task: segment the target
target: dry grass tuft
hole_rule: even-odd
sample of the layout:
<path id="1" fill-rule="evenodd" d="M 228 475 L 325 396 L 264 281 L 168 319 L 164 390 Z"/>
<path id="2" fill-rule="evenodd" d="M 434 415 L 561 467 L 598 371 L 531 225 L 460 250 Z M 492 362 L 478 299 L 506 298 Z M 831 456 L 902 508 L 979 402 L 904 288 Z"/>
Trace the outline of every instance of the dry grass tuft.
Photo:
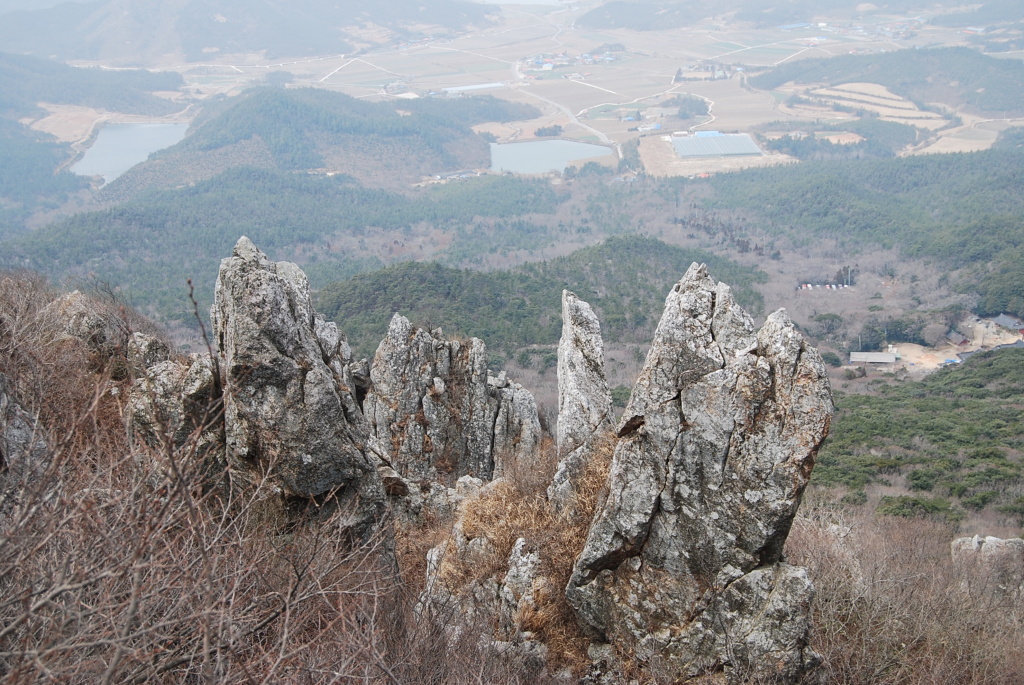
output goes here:
<path id="1" fill-rule="evenodd" d="M 610 434 L 595 440 L 593 452 L 578 483 L 573 502 L 566 513 L 561 513 L 548 502 L 544 488 L 551 480 L 528 473 L 520 480 L 514 472 L 487 488 L 479 495 L 464 502 L 460 510 L 460 520 L 463 532 L 470 539 L 485 538 L 489 544 L 486 560 L 474 557 L 474 566 L 468 567 L 453 555 L 446 555 L 440 572 L 450 587 L 462 587 L 474 580 L 500 577 L 508 570 L 508 559 L 517 540 L 524 538 L 528 549 L 540 552 L 541 571 L 534 585 L 535 607 L 526 610 L 519 618 L 521 629 L 535 633 L 548 648 L 548 663 L 555 668 L 567 667 L 578 674 L 589 662 L 586 652 L 590 640 L 579 625 L 564 595 L 576 559 L 582 551 L 591 521 L 605 490 L 616 438 Z"/>

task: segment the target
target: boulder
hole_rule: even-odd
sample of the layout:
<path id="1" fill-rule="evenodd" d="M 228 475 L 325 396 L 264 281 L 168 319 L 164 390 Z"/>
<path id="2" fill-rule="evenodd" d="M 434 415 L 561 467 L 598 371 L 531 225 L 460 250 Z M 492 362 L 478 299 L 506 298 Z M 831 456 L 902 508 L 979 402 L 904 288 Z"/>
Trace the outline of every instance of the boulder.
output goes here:
<path id="1" fill-rule="evenodd" d="M 562 312 L 563 328 L 558 350 L 558 364 L 557 368 L 559 404 L 557 427 L 557 454 L 559 461 L 552 483 L 548 490 L 548 497 L 557 508 L 564 509 L 568 504 L 596 442 L 613 429 L 612 401 L 604 369 L 603 344 L 599 322 L 590 305 L 577 297 L 574 293 L 564 290 L 562 296 Z"/>
<path id="2" fill-rule="evenodd" d="M 374 533 L 384 516 L 385 493 L 370 443 L 369 428 L 359 408 L 346 366 L 347 350 L 334 324 L 326 323 L 313 309 L 307 278 L 295 264 L 271 261 L 243 236 L 234 247 L 233 255 L 221 262 L 211 317 L 223 397 L 226 455 L 233 479 L 256 480 L 265 477 L 288 498 L 341 506 L 347 511 L 352 533 L 363 538 Z"/>
<path id="3" fill-rule="evenodd" d="M 488 480 L 500 472 L 506 460 L 533 458 L 540 441 L 540 425 L 533 397 L 520 386 L 501 377 L 488 376 L 485 344 L 476 338 L 467 341 L 445 340 L 439 329 L 431 332 L 415 327 L 403 316 L 395 314 L 384 339 L 377 348 L 369 373 L 371 383 L 362 406 L 372 434 L 386 454 L 385 460 L 405 479 L 423 481 L 437 481 L 450 486 L 461 476 L 468 475 Z"/>
<path id="4" fill-rule="evenodd" d="M 951 552 L 954 562 L 963 567 L 965 581 L 971 589 L 986 591 L 992 594 L 1019 598 L 1024 596 L 1024 539 L 1003 539 L 991 536 L 984 537 L 977 535 L 954 539 L 951 544 Z"/>
<path id="5" fill-rule="evenodd" d="M 674 680 L 722 670 L 734 677 L 787 682 L 797 679 L 816 658 L 807 645 L 812 587 L 804 571 L 781 562 L 783 547 L 820 445 L 827 433 L 833 408 L 827 376 L 819 354 L 805 343 L 783 310 L 771 314 L 760 330 L 735 302 L 728 286 L 711 281 L 705 266 L 694 264 L 670 293 L 650 351 L 620 423 L 605 502 L 598 509 L 566 590 L 568 601 L 596 639 L 611 643 Z"/>

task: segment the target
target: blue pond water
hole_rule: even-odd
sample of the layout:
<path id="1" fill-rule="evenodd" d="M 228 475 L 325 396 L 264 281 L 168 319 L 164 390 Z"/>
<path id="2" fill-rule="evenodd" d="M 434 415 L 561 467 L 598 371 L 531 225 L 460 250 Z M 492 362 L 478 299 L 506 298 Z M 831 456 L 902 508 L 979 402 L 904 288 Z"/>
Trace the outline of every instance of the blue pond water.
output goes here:
<path id="1" fill-rule="evenodd" d="M 613 155 L 612 149 L 604 146 L 563 140 L 546 140 L 521 143 L 491 144 L 491 170 L 495 172 L 507 171 L 519 174 L 534 174 L 552 171 L 563 171 L 569 165 L 575 162 Z"/>
<path id="2" fill-rule="evenodd" d="M 109 183 L 135 165 L 146 160 L 151 153 L 175 144 L 183 138 L 188 127 L 188 123 L 172 123 L 168 124 L 111 124 L 101 128 L 94 143 L 71 169 L 76 174 L 103 177 L 105 183 Z"/>

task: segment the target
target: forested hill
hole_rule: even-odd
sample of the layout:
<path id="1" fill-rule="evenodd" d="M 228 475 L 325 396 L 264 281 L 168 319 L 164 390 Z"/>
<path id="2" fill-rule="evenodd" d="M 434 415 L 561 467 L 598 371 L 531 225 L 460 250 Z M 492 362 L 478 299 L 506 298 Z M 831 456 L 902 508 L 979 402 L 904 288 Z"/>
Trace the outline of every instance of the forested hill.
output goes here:
<path id="1" fill-rule="evenodd" d="M 1020 147 L 1020 136 L 1012 132 L 1002 137 L 997 149 L 975 153 L 919 156 L 885 160 L 824 161 L 720 175 L 709 182 L 716 192 L 708 204 L 721 208 L 743 209 L 762 220 L 765 227 L 788 235 L 799 242 L 829 239 L 851 253 L 868 246 L 899 247 L 904 255 L 933 260 L 936 268 L 947 272 L 964 269 L 956 286 L 965 292 L 979 295 L 978 313 L 987 315 L 1005 312 L 1024 316 L 1024 193 L 1024 148 Z"/>
<path id="2" fill-rule="evenodd" d="M 181 143 L 165 150 L 116 181 L 105 195 L 122 200 L 148 187 L 172 187 L 208 178 L 225 169 L 241 166 L 262 166 L 284 170 L 321 169 L 358 176 L 365 185 L 404 187 L 428 174 L 489 166 L 488 144 L 469 128 L 476 123 L 533 118 L 539 114 L 535 108 L 487 96 L 370 102 L 322 89 L 261 87 L 208 106 Z"/>
<path id="3" fill-rule="evenodd" d="M 70 104 L 126 113 L 160 115 L 179 111 L 183 106 L 153 95 L 153 91 L 175 91 L 183 84 L 181 74 L 170 72 L 153 72 L 142 70 L 105 70 L 97 68 L 75 68 L 49 60 L 20 55 L 0 53 L 0 116 L 21 117 L 39 112 L 37 103 Z"/>
<path id="4" fill-rule="evenodd" d="M 89 68 L 74 68 L 43 59 L 0 53 L 0 191 L 0 239 L 24 230 L 25 220 L 39 209 L 57 207 L 70 193 L 88 187 L 88 181 L 67 171 L 56 171 L 73 156 L 70 147 L 45 134 L 30 129 L 17 120 L 24 118 L 36 118 L 44 113 L 38 103 L 77 105 L 127 113 L 158 115 L 179 111 L 183 106 L 154 95 L 154 91 L 175 90 L 183 83 L 179 74 L 159 74 L 138 70 L 109 71 Z"/>
<path id="5" fill-rule="evenodd" d="M 495 176 L 476 178 L 430 189 L 411 197 L 378 189 L 363 188 L 344 175 L 326 176 L 238 168 L 190 187 L 150 193 L 136 200 L 107 210 L 80 214 L 6 242 L 0 252 L 0 268 L 27 267 L 62 277 L 91 275 L 126 289 L 139 306 L 154 307 L 166 319 L 190 317 L 184 284 L 187 277 L 198 283 L 213 284 L 221 256 L 229 253 L 239 235 L 247 235 L 277 259 L 287 259 L 301 263 L 313 277 L 336 279 L 380 266 L 364 249 L 352 257 L 362 238 L 375 230 L 386 231 L 393 238 L 402 237 L 408 227 L 425 222 L 447 230 L 471 224 L 475 217 L 505 218 L 553 212 L 562 200 L 546 182 Z"/>
<path id="6" fill-rule="evenodd" d="M 812 482 L 827 486 L 846 486 L 855 494 L 870 483 L 903 484 L 913 492 L 912 496 L 882 498 L 881 511 L 902 516 L 933 515 L 956 520 L 967 510 L 989 507 L 1024 520 L 1024 499 L 1021 495 L 1022 459 L 1024 444 L 1019 427 L 1024 419 L 1024 349 L 1007 349 L 973 356 L 961 366 L 948 367 L 922 380 L 882 384 L 872 395 L 837 395 L 837 412 L 828 438 L 820 453 Z"/>
<path id="7" fill-rule="evenodd" d="M 645 342 L 652 337 L 669 291 L 694 261 L 707 263 L 714 278 L 730 284 L 738 301 L 755 314 L 763 310 L 763 299 L 753 284 L 766 281 L 765 274 L 701 250 L 682 249 L 654 239 L 637 236 L 614 237 L 600 244 L 545 262 L 526 264 L 510 270 L 487 272 L 448 268 L 435 263 L 403 263 L 324 287 L 318 298 L 318 308 L 326 316 L 337 321 L 358 355 L 372 355 L 394 313 L 399 312 L 415 323 L 428 328 L 443 327 L 447 335 L 477 336 L 494 348 L 510 351 L 529 345 L 556 345 L 561 332 L 560 303 L 562 289 L 569 289 L 593 305 L 602 322 L 602 334 L 607 341 Z"/>
<path id="8" fill-rule="evenodd" d="M 875 83 L 889 88 L 892 92 L 918 102 L 940 102 L 954 107 L 966 105 L 978 111 L 1000 116 L 1018 116 L 1024 113 L 1024 64 L 1019 60 L 997 59 L 965 47 L 944 47 L 925 49 L 912 49 L 867 55 L 847 55 L 818 59 L 793 60 L 762 74 L 751 77 L 748 82 L 753 87 L 770 90 L 790 81 L 800 84 L 825 84 L 831 86 L 854 82 Z"/>
<path id="9" fill-rule="evenodd" d="M 267 58 L 352 52 L 359 37 L 346 31 L 370 24 L 385 28 L 395 36 L 421 35 L 424 26 L 453 31 L 485 23 L 487 13 L 498 9 L 463 0 L 390 0 L 371 4 L 357 0 L 338 0 L 327 3 L 316 0 L 294 0 L 284 3 L 273 0 L 183 0 L 174 3 L 162 0 L 97 0 L 86 3 L 66 3 L 50 8 L 9 13 L 0 24 L 0 49 L 38 55 L 54 55 L 62 59 L 104 60 L 109 63 L 138 64 L 161 59 L 200 61 L 212 54 L 263 53 Z"/>

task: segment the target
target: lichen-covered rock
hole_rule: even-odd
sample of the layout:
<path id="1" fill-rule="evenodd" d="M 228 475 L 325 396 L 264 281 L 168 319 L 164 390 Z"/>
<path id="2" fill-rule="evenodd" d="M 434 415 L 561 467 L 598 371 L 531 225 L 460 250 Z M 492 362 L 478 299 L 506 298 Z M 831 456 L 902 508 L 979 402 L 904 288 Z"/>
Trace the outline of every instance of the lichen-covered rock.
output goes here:
<path id="1" fill-rule="evenodd" d="M 12 395 L 8 380 L 4 374 L 0 374 L 0 517 L 9 512 L 25 489 L 33 487 L 49 465 L 49 452 L 41 427 L 37 420 L 22 407 Z"/>
<path id="2" fill-rule="evenodd" d="M 128 345 L 128 362 L 138 375 L 127 397 L 127 414 L 135 434 L 154 450 L 148 453 L 159 458 L 167 448 L 177 451 L 179 455 L 201 460 L 209 467 L 223 466 L 224 460 L 224 426 L 219 379 L 213 360 L 206 354 L 191 354 L 186 363 L 171 360 L 166 345 L 151 337 L 136 333 Z M 157 464 L 158 471 L 165 471 L 166 464 Z"/>
<path id="3" fill-rule="evenodd" d="M 266 473 L 286 496 L 319 501 L 328 498 L 348 511 L 354 533 L 361 536 L 372 534 L 383 517 L 385 496 L 376 460 L 370 455 L 368 427 L 345 376 L 345 353 L 336 327 L 323 321 L 313 309 L 307 278 L 295 264 L 269 261 L 245 236 L 235 246 L 233 256 L 222 261 L 211 316 L 223 392 L 227 460 L 234 478 L 255 479 Z"/>
<path id="4" fill-rule="evenodd" d="M 81 341 L 92 351 L 109 356 L 120 350 L 123 355 L 128 339 L 126 326 L 110 310 L 110 306 L 103 306 L 79 291 L 75 290 L 60 297 L 47 305 L 41 313 L 43 317 L 58 323 L 64 336 Z"/>
<path id="5" fill-rule="evenodd" d="M 475 338 L 466 343 L 456 340 L 444 340 L 439 330 L 432 333 L 414 326 L 404 317 L 395 313 L 384 339 L 378 347 L 370 369 L 371 386 L 364 400 L 363 409 L 373 435 L 387 453 L 387 461 L 403 477 L 412 480 L 434 480 L 450 485 L 461 476 L 470 475 L 488 480 L 500 469 L 503 459 L 535 454 L 540 438 L 540 426 L 532 396 L 520 386 L 505 380 L 488 378 L 485 344 Z"/>
<path id="6" fill-rule="evenodd" d="M 172 357 L 168 345 L 157 338 L 138 332 L 134 332 L 128 342 L 126 353 L 129 369 L 137 375 L 141 375 L 157 363 L 167 361 Z"/>
<path id="7" fill-rule="evenodd" d="M 596 440 L 611 430 L 613 425 L 612 402 L 604 369 L 603 346 L 599 322 L 590 305 L 568 291 L 562 291 L 562 312 L 563 328 L 558 350 L 558 364 L 557 368 L 559 403 L 557 430 L 557 454 L 559 461 L 556 473 L 548 490 L 549 499 L 560 509 L 568 505 Z"/>
<path id="8" fill-rule="evenodd" d="M 811 585 L 803 571 L 781 563 L 782 549 L 820 445 L 827 433 L 832 411 L 829 383 L 819 354 L 805 343 L 782 310 L 771 315 L 760 330 L 735 302 L 728 287 L 712 282 L 705 267 L 694 264 L 671 292 L 645 364 L 619 426 L 606 500 L 595 516 L 583 551 L 577 560 L 565 594 L 581 620 L 601 639 L 617 645 L 671 677 L 679 679 L 722 670 L 741 677 L 789 680 L 797 678 L 815 658 L 807 646 Z"/>

